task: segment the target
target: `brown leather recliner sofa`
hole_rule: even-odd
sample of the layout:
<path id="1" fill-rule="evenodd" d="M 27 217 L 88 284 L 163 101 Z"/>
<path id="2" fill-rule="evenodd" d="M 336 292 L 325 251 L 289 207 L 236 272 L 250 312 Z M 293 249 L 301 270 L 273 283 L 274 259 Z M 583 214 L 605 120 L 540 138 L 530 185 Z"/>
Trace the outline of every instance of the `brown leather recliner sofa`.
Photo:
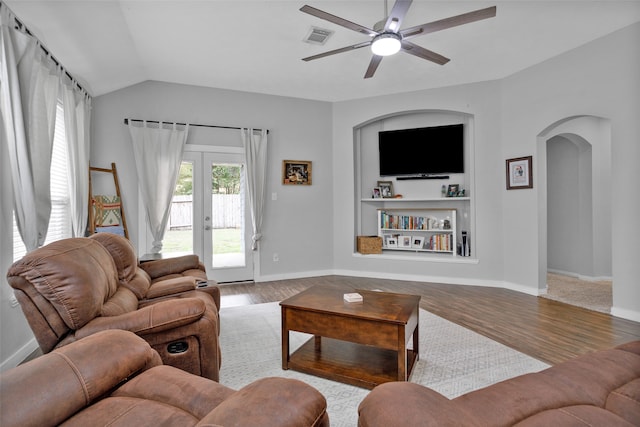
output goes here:
<path id="1" fill-rule="evenodd" d="M 266 378 L 258 380 L 236 391 L 218 383 L 162 364 L 159 355 L 141 338 L 130 332 L 119 330 L 109 330 L 94 334 L 0 374 L 0 423 L 3 427 L 90 426 L 194 426 L 329 427 L 325 398 L 316 389 L 298 380 L 279 378 Z"/>
<path id="2" fill-rule="evenodd" d="M 377 427 L 480 426 L 484 427 L 499 426 L 541 427 L 554 426 L 640 426 L 640 340 L 609 349 L 596 352 L 570 360 L 539 372 L 520 376 L 465 394 L 451 400 L 429 388 L 417 384 L 394 382 L 380 385 L 364 398 L 359 407 L 359 427 Z"/>
<path id="3" fill-rule="evenodd" d="M 135 333 L 144 338 L 160 355 L 164 363 L 213 380 L 218 380 L 221 357 L 218 338 L 219 330 L 219 291 L 215 285 L 197 289 L 197 281 L 207 277 L 200 265 L 197 256 L 192 256 L 140 264 L 129 241 L 119 236 L 107 233 L 99 233 L 87 238 L 74 238 L 57 241 L 30 252 L 11 266 L 7 274 L 8 282 L 15 290 L 15 294 L 44 354 L 105 329 L 124 329 Z"/>

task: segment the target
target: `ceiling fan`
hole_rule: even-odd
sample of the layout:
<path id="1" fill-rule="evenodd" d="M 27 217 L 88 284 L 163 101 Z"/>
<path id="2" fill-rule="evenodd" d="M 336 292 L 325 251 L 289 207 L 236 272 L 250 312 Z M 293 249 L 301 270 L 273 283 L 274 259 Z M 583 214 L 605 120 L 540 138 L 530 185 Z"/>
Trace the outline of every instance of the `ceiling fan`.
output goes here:
<path id="1" fill-rule="evenodd" d="M 490 7 L 404 29 L 400 29 L 403 20 L 413 0 L 397 0 L 388 16 L 377 24 L 371 29 L 307 5 L 304 6 L 299 10 L 306 13 L 368 36 L 370 40 L 334 50 L 303 58 L 305 62 L 344 52 L 350 51 L 371 45 L 373 55 L 365 74 L 364 78 L 371 78 L 374 74 L 384 56 L 392 55 L 401 50 L 417 57 L 428 60 L 440 65 L 447 63 L 449 59 L 437 53 L 417 45 L 408 40 L 414 37 L 497 16 L 496 15 L 496 6 Z"/>

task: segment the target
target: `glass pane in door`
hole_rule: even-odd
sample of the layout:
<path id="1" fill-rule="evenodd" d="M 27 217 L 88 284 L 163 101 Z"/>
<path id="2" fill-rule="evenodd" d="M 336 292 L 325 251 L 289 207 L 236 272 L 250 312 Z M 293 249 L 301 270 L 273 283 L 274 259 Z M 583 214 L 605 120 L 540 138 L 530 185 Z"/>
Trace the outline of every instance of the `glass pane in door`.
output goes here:
<path id="1" fill-rule="evenodd" d="M 179 174 L 171 204 L 170 215 L 163 243 L 162 253 L 173 253 L 177 254 L 182 253 L 189 254 L 194 253 L 193 242 L 193 176 L 194 169 L 193 162 L 187 161 L 182 161 Z"/>
<path id="2" fill-rule="evenodd" d="M 212 241 L 212 264 L 213 268 L 234 267 L 244 267 L 246 262 L 245 258 L 244 221 L 242 170 L 242 164 L 217 164 L 213 163 L 211 169 L 211 199 L 212 213 L 211 217 Z"/>

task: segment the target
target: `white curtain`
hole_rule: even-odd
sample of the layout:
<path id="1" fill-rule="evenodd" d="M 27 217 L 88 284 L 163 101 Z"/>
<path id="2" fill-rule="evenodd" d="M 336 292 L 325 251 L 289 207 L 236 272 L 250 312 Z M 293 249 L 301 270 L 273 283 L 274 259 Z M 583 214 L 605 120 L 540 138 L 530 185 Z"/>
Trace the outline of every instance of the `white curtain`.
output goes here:
<path id="1" fill-rule="evenodd" d="M 50 168 L 59 80 L 58 72 L 51 61 L 46 58 L 37 40 L 30 36 L 14 29 L 14 16 L 4 5 L 0 4 L 0 107 L 4 124 L 4 135 L 8 150 L 11 167 L 15 217 L 23 241 L 28 251 L 32 250 L 43 244 L 45 239 L 51 210 L 50 191 Z"/>
<path id="2" fill-rule="evenodd" d="M 170 210 L 170 205 L 177 179 L 181 162 L 183 149 L 187 138 L 188 124 L 183 131 L 178 129 L 174 122 L 170 129 L 165 129 L 162 122 L 156 127 L 149 127 L 145 120 L 141 127 L 129 120 L 129 128 L 132 139 L 139 186 L 145 207 L 148 225 L 154 240 L 151 253 L 160 253 Z"/>
<path id="3" fill-rule="evenodd" d="M 73 237 L 83 237 L 86 231 L 88 219 L 89 170 L 90 148 L 90 117 L 91 99 L 87 96 L 74 88 L 72 82 L 62 86 L 61 90 L 64 109 L 65 129 L 68 151 L 70 173 L 69 178 L 71 220 Z"/>
<path id="4" fill-rule="evenodd" d="M 258 131 L 248 128 L 242 128 L 241 133 L 245 153 L 246 173 L 246 188 L 248 192 L 253 231 L 252 236 L 252 250 L 257 250 L 258 246 L 258 242 L 262 237 L 261 233 L 266 187 L 267 159 L 267 130 Z"/>

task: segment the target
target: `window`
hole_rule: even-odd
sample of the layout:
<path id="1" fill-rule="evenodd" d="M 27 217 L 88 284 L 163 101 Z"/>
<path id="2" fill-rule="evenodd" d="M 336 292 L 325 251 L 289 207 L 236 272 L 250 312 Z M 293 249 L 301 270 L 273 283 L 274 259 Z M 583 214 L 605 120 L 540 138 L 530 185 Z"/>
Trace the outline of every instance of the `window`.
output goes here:
<path id="1" fill-rule="evenodd" d="M 50 176 L 51 180 L 50 185 L 52 209 L 45 244 L 58 240 L 72 236 L 72 231 L 70 205 L 70 198 L 68 178 L 69 173 L 68 154 L 65 131 L 64 116 L 64 110 L 61 102 L 58 102 L 56 113 L 55 131 L 53 144 Z M 15 261 L 26 255 L 26 250 L 19 233 L 14 216 L 13 223 L 13 260 Z"/>

